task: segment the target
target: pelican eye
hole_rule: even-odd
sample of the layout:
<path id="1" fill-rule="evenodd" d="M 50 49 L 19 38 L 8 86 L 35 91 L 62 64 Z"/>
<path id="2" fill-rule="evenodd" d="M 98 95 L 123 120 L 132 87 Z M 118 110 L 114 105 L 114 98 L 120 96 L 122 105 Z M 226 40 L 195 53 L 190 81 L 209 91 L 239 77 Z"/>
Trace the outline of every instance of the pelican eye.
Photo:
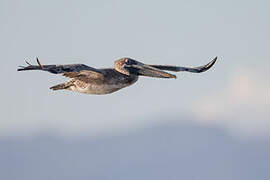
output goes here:
<path id="1" fill-rule="evenodd" d="M 130 59 L 126 59 L 125 62 L 126 65 L 130 65 L 135 64 L 133 63 L 135 62 Z"/>

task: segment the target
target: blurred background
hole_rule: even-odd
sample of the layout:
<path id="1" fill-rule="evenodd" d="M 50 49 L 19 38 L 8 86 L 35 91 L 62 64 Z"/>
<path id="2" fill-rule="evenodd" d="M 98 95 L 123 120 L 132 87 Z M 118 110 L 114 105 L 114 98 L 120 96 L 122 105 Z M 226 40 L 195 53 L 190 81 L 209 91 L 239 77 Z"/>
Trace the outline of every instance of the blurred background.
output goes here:
<path id="1" fill-rule="evenodd" d="M 184 179 L 188 180 L 193 179 L 209 180 L 270 179 L 270 85 L 269 60 L 270 24 L 269 1 L 260 0 L 214 1 L 210 0 L 200 1 L 153 1 L 102 0 L 96 1 L 28 1 L 0 0 L 1 91 L 0 96 L 0 179 L 13 180 L 96 179 L 100 180 L 115 179 L 168 179 L 173 180 Z M 17 66 L 24 65 L 24 60 L 34 63 L 37 56 L 43 64 L 60 64 L 83 63 L 93 67 L 112 67 L 114 61 L 122 57 L 130 57 L 149 64 L 166 64 L 186 66 L 196 66 L 205 64 L 218 55 L 218 60 L 213 68 L 203 74 L 178 73 L 176 81 L 143 77 L 134 85 L 109 95 L 88 95 L 65 91 L 52 91 L 48 88 L 66 80 L 66 78 L 44 72 L 16 72 Z"/>

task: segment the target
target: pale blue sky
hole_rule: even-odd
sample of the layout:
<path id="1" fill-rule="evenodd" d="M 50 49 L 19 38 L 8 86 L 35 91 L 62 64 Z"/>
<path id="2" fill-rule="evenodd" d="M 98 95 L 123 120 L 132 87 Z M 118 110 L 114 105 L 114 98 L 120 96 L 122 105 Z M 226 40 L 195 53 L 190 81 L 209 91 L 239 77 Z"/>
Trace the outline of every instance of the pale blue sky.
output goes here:
<path id="1" fill-rule="evenodd" d="M 224 94 L 233 79 L 247 75 L 254 76 L 260 76 L 262 86 L 269 82 L 269 74 L 266 70 L 269 65 L 269 32 L 270 28 L 268 7 L 269 1 L 118 1 L 2 1 L 0 3 L 1 39 L 0 46 L 2 50 L 1 57 L 4 67 L 0 73 L 4 77 L 2 81 L 1 105 L 2 113 L 0 131 L 2 135 L 12 136 L 43 133 L 47 131 L 64 135 L 82 135 L 111 130 L 118 130 L 137 127 L 145 124 L 152 123 L 151 119 L 161 116 L 186 117 L 196 116 L 194 107 L 197 102 L 217 94 Z M 41 72 L 32 72 L 20 73 L 16 72 L 16 66 L 23 65 L 25 59 L 34 62 L 37 55 L 44 64 L 84 63 L 94 67 L 108 67 L 113 66 L 113 61 L 122 57 L 131 57 L 147 63 L 156 64 L 167 64 L 193 66 L 205 64 L 215 56 L 219 57 L 217 64 L 208 72 L 201 74 L 180 73 L 177 80 L 165 80 L 146 78 L 141 78 L 135 85 L 110 95 L 104 96 L 85 95 L 69 92 L 52 92 L 49 87 L 65 80 L 63 77 Z M 269 96 L 252 92 L 247 97 L 259 96 L 268 101 Z M 269 86 L 260 88 L 267 92 Z M 263 118 L 270 117 L 266 111 Z M 230 103 L 222 106 L 231 107 Z"/>
<path id="2" fill-rule="evenodd" d="M 98 132 L 121 130 L 129 128 L 135 128 L 152 122 L 151 119 L 161 116 L 178 117 L 192 117 L 196 115 L 194 107 L 202 100 L 215 94 L 223 94 L 231 86 L 230 82 L 248 72 L 252 76 L 267 76 L 260 77 L 262 85 L 269 81 L 269 74 L 266 70 L 269 65 L 269 32 L 270 28 L 268 7 L 269 1 L 98 1 L 2 1 L 0 3 L 1 39 L 0 46 L 2 50 L 1 57 L 4 67 L 0 73 L 4 77 L 2 81 L 1 105 L 2 113 L 0 133 L 4 136 L 31 135 L 47 132 L 59 134 L 66 136 L 94 134 Z M 110 95 L 104 96 L 85 95 L 69 92 L 52 92 L 49 87 L 66 79 L 62 77 L 42 72 L 32 72 L 20 73 L 16 72 L 16 67 L 23 64 L 25 59 L 34 62 L 37 55 L 44 64 L 84 63 L 94 67 L 108 67 L 113 66 L 113 61 L 122 57 L 130 57 L 150 64 L 165 64 L 195 66 L 204 64 L 216 56 L 219 57 L 217 64 L 208 72 L 202 74 L 178 73 L 178 80 L 165 80 L 146 78 L 141 78 L 135 85 Z M 251 92 L 250 96 L 259 96 L 267 100 L 267 95 Z M 266 111 L 263 118 L 270 117 Z M 269 86 L 263 89 L 268 93 Z"/>

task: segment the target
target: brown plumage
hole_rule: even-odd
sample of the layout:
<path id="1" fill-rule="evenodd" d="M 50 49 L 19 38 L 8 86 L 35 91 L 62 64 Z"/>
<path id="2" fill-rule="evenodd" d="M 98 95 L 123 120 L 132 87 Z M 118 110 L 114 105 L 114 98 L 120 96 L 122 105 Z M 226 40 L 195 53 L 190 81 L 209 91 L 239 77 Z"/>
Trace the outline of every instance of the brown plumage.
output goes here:
<path id="1" fill-rule="evenodd" d="M 176 66 L 164 65 L 147 65 L 135 60 L 128 58 L 124 58 L 117 60 L 114 64 L 114 68 L 97 69 L 81 64 L 57 65 L 42 65 L 37 57 L 37 65 L 32 65 L 27 61 L 25 62 L 29 65 L 25 67 L 21 65 L 18 71 L 37 70 L 47 71 L 56 74 L 60 74 L 71 79 L 66 82 L 49 88 L 53 90 L 58 90 L 65 89 L 82 93 L 93 94 L 108 94 L 133 84 L 137 81 L 139 76 L 146 76 L 160 78 L 176 78 L 176 76 L 172 74 L 166 72 L 162 70 L 164 70 L 177 72 L 182 71 L 186 71 L 196 73 L 200 73 L 205 71 L 209 69 L 213 66 L 217 59 L 217 57 L 207 64 L 203 66 L 193 68 Z"/>

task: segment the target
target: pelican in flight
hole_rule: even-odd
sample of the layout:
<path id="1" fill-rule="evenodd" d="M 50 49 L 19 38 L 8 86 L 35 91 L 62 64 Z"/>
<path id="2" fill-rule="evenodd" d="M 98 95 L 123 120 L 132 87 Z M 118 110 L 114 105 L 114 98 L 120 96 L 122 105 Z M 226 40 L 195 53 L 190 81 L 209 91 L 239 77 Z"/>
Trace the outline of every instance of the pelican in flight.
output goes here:
<path id="1" fill-rule="evenodd" d="M 187 67 L 164 65 L 148 65 L 130 58 L 122 58 L 114 62 L 114 68 L 106 68 L 98 69 L 82 64 L 55 65 L 42 65 L 37 57 L 37 65 L 33 65 L 26 61 L 28 66 L 19 66 L 18 71 L 34 70 L 38 70 L 47 71 L 54 74 L 61 74 L 66 77 L 71 78 L 66 82 L 62 83 L 52 87 L 49 89 L 56 90 L 69 90 L 78 92 L 82 93 L 93 94 L 107 94 L 112 93 L 133 84 L 137 81 L 139 76 L 145 76 L 159 78 L 176 78 L 176 76 L 164 71 L 171 71 L 175 72 L 184 71 L 195 73 L 200 73 L 206 71 L 212 67 L 216 63 L 217 57 L 212 60 L 212 61 L 205 65 L 191 68 Z"/>

